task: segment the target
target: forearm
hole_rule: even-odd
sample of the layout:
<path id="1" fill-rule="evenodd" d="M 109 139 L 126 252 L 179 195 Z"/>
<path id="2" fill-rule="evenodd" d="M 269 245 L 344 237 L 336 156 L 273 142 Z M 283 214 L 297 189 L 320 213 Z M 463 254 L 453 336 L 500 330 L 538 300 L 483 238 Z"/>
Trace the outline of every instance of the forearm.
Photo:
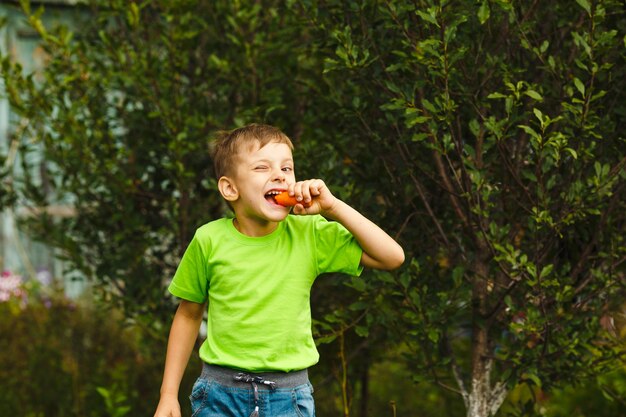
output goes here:
<path id="1" fill-rule="evenodd" d="M 204 309 L 204 305 L 185 301 L 182 301 L 175 315 L 169 335 L 164 374 L 161 389 L 161 395 L 169 394 L 177 396 L 181 380 L 197 338 L 200 325 L 202 321 Z"/>
<path id="2" fill-rule="evenodd" d="M 404 252 L 398 243 L 379 227 L 349 205 L 333 196 L 324 182 L 319 179 L 310 179 L 289 185 L 289 194 L 295 197 L 299 203 L 294 206 L 293 213 L 298 215 L 313 214 L 321 214 L 325 217 L 339 222 L 351 232 L 363 250 L 361 265 L 372 268 L 390 270 L 397 268 L 404 262 Z"/>
<path id="3" fill-rule="evenodd" d="M 325 217 L 339 222 L 351 232 L 363 250 L 364 254 L 362 260 L 364 266 L 380 269 L 390 270 L 399 267 L 404 261 L 404 252 L 400 245 L 390 236 L 383 230 L 356 210 L 337 198 L 336 202 L 331 209 L 322 213 Z"/>

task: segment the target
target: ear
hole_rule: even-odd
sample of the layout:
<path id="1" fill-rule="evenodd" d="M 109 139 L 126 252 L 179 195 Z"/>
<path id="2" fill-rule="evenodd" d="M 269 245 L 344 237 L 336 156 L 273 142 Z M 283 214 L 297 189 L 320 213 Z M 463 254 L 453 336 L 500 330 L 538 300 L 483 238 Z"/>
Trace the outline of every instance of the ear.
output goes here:
<path id="1" fill-rule="evenodd" d="M 239 195 L 236 185 L 232 179 L 225 176 L 221 176 L 218 181 L 218 188 L 221 194 L 226 201 L 232 202 L 238 199 Z"/>

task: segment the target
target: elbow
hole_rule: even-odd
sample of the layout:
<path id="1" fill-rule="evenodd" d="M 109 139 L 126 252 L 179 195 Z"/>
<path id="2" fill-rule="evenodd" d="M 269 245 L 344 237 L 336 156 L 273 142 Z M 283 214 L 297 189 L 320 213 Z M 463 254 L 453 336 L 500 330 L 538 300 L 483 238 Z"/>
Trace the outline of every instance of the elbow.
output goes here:
<path id="1" fill-rule="evenodd" d="M 379 257 L 372 256 L 364 251 L 361 260 L 361 265 L 369 268 L 390 271 L 398 268 L 405 262 L 405 255 L 403 249 L 397 243 L 395 246 L 388 249 Z"/>
<path id="2" fill-rule="evenodd" d="M 390 271 L 397 269 L 402 266 L 405 260 L 405 255 L 403 249 L 398 245 L 397 249 L 394 253 L 388 260 L 385 265 L 384 269 Z"/>
<path id="3" fill-rule="evenodd" d="M 396 269 L 400 268 L 403 264 L 405 260 L 405 254 L 401 247 L 399 250 L 399 253 L 396 259 L 392 269 Z"/>

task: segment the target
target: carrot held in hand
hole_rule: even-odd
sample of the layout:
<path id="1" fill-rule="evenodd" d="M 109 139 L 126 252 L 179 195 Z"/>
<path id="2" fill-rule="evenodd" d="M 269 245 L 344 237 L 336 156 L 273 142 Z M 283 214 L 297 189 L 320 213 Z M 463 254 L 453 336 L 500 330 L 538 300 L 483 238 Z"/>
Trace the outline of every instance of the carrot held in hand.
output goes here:
<path id="1" fill-rule="evenodd" d="M 305 203 L 301 201 L 297 201 L 295 197 L 294 196 L 290 196 L 288 192 L 284 191 L 279 194 L 277 194 L 274 198 L 277 204 L 287 207 L 294 206 L 297 204 L 301 204 L 305 207 L 309 207 L 313 204 L 311 202 Z"/>

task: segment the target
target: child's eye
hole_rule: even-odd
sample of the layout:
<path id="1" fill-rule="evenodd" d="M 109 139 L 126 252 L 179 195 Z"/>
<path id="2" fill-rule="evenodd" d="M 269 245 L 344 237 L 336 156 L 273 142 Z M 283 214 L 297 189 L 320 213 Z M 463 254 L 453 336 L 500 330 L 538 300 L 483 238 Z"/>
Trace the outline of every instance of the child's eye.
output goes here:
<path id="1" fill-rule="evenodd" d="M 266 166 L 260 165 L 262 166 L 257 166 L 253 169 L 258 170 L 266 170 L 267 168 L 267 166 Z"/>
<path id="2" fill-rule="evenodd" d="M 289 172 L 293 171 L 293 168 L 291 167 L 284 167 L 281 169 L 285 172 Z"/>

